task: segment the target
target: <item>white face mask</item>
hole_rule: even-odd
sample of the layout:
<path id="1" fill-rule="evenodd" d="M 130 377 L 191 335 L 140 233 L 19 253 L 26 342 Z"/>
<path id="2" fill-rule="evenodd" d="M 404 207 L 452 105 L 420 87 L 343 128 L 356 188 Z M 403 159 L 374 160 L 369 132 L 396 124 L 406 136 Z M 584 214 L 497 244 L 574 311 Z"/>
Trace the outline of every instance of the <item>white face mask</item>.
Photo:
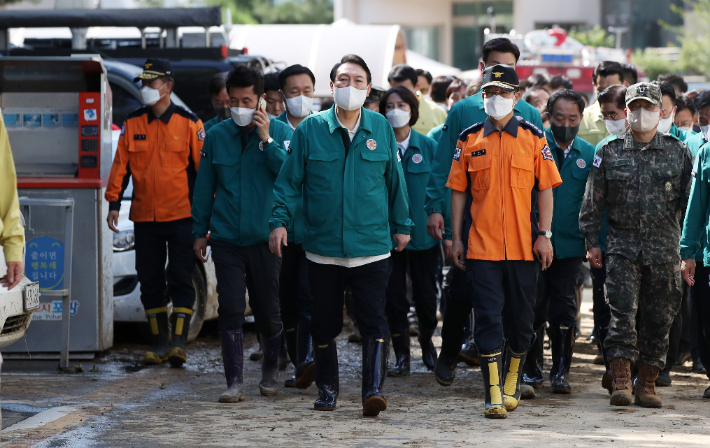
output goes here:
<path id="1" fill-rule="evenodd" d="M 141 94 L 144 104 L 150 106 L 156 104 L 165 94 L 161 95 L 160 92 L 166 84 L 165 84 L 159 89 L 155 89 L 147 86 L 141 87 Z"/>
<path id="2" fill-rule="evenodd" d="M 658 131 L 662 133 L 668 133 L 672 127 L 674 123 L 674 114 L 670 114 L 672 115 L 668 118 L 661 118 L 659 121 L 658 127 Z"/>
<path id="3" fill-rule="evenodd" d="M 286 98 L 286 103 L 288 110 L 290 114 L 296 117 L 302 118 L 308 116 L 311 111 L 313 102 L 313 98 L 302 95 L 296 97 L 290 98 Z"/>
<path id="4" fill-rule="evenodd" d="M 386 113 L 386 118 L 392 127 L 396 129 L 401 128 L 409 124 L 411 117 L 411 111 L 403 111 L 405 110 L 395 108 Z"/>
<path id="5" fill-rule="evenodd" d="M 367 96 L 367 90 L 361 90 L 351 86 L 343 88 L 334 87 L 334 101 L 337 106 L 348 111 L 356 110 L 362 107 Z"/>
<path id="6" fill-rule="evenodd" d="M 700 126 L 701 132 L 705 138 L 705 140 L 706 140 L 710 141 L 710 125 L 705 125 L 707 126 Z"/>
<path id="7" fill-rule="evenodd" d="M 604 122 L 607 130 L 611 135 L 622 136 L 626 133 L 626 119 L 620 119 L 618 120 L 605 120 Z"/>
<path id="8" fill-rule="evenodd" d="M 231 117 L 237 126 L 243 127 L 248 125 L 253 122 L 254 118 L 255 109 L 235 107 L 231 107 Z"/>
<path id="9" fill-rule="evenodd" d="M 660 115 L 658 111 L 649 111 L 641 107 L 635 111 L 629 111 L 627 114 L 627 118 L 631 129 L 640 132 L 647 132 L 653 130 L 658 124 L 660 119 Z"/>
<path id="10" fill-rule="evenodd" d="M 689 126 L 687 127 L 679 127 L 679 129 L 688 133 L 692 133 L 693 131 L 693 126 Z"/>
<path id="11" fill-rule="evenodd" d="M 505 98 L 499 95 L 495 95 L 493 98 L 484 98 L 484 107 L 486 114 L 493 118 L 498 120 L 503 118 L 513 111 L 514 101 L 512 98 Z"/>

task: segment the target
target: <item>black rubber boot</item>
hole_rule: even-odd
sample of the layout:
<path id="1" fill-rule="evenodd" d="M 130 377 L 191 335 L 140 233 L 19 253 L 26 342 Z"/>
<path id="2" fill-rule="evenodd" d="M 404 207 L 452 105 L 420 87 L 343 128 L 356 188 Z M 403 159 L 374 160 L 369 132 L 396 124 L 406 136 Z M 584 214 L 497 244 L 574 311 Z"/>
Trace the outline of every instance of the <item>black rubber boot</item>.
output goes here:
<path id="1" fill-rule="evenodd" d="M 458 361 L 466 363 L 469 366 L 476 366 L 480 364 L 478 350 L 473 337 L 473 329 L 475 324 L 473 310 L 468 317 L 468 322 L 466 326 L 465 335 L 466 338 L 459 354 Z"/>
<path id="2" fill-rule="evenodd" d="M 670 387 L 672 384 L 672 380 L 670 376 L 670 371 L 671 373 L 672 367 L 668 364 L 666 364 L 666 368 L 659 372 L 658 376 L 655 381 L 655 386 L 660 387 Z"/>
<path id="3" fill-rule="evenodd" d="M 285 371 L 288 366 L 290 359 L 286 345 L 285 337 L 282 333 L 281 346 L 278 361 L 278 371 Z"/>
<path id="4" fill-rule="evenodd" d="M 400 377 L 410 375 L 410 338 L 409 329 L 404 330 L 391 334 L 392 344 L 394 350 L 396 362 L 394 368 L 387 372 L 387 376 L 392 377 Z"/>
<path id="5" fill-rule="evenodd" d="M 544 351 L 543 347 L 544 341 L 544 325 L 536 331 L 535 339 L 527 354 L 525 363 L 523 367 L 523 371 L 522 382 L 536 389 L 542 389 L 544 380 L 543 367 L 543 357 Z"/>
<path id="6" fill-rule="evenodd" d="M 550 374 L 551 387 L 554 393 L 571 394 L 571 386 L 568 380 L 572 357 L 575 335 L 576 321 L 557 325 L 553 328 L 554 336 L 551 342 L 552 360 L 552 368 Z"/>
<path id="7" fill-rule="evenodd" d="M 313 355 L 312 342 L 309 319 L 301 319 L 298 326 L 297 335 L 297 358 L 298 362 L 296 372 L 296 387 L 300 389 L 305 389 L 311 386 L 315 380 L 316 374 L 316 369 Z"/>
<path id="8" fill-rule="evenodd" d="M 174 367 L 180 367 L 187 361 L 186 349 L 186 345 L 189 332 L 190 321 L 193 313 L 192 309 L 177 307 L 173 309 L 170 319 L 172 327 L 172 336 L 171 347 L 167 356 L 169 364 Z"/>
<path id="9" fill-rule="evenodd" d="M 314 348 L 314 354 L 316 369 L 316 384 L 318 391 L 318 398 L 314 404 L 314 409 L 320 411 L 333 411 L 337 409 L 337 400 L 339 393 L 339 376 L 337 348 L 334 340 L 329 343 L 324 345 L 316 345 Z"/>
<path id="10" fill-rule="evenodd" d="M 155 365 L 164 363 L 167 359 L 169 331 L 167 307 L 152 309 L 146 310 L 146 314 L 151 328 L 153 343 L 152 349 L 144 354 L 143 360 L 143 364 L 148 365 Z"/>
<path id="11" fill-rule="evenodd" d="M 259 361 L 263 359 L 263 346 L 260 335 L 257 331 L 257 335 L 258 348 L 250 353 L 250 357 L 249 355 L 250 360 L 255 361 Z"/>
<path id="12" fill-rule="evenodd" d="M 376 416 L 387 408 L 387 403 L 382 393 L 383 384 L 386 376 L 387 356 L 387 350 L 386 335 L 364 338 L 363 343 L 362 384 L 362 392 L 363 416 Z"/>
<path id="13" fill-rule="evenodd" d="M 457 367 L 458 357 L 460 349 L 460 340 L 454 340 L 442 336 L 442 343 L 441 350 L 437 359 L 434 371 L 435 377 L 439 384 L 446 387 L 451 385 L 454 380 Z"/>
<path id="14" fill-rule="evenodd" d="M 261 337 L 264 355 L 262 362 L 262 378 L 259 387 L 261 395 L 266 396 L 275 396 L 278 392 L 277 372 L 278 366 L 278 359 L 281 348 L 281 343 L 283 328 L 278 334 L 270 338 L 262 334 Z"/>
<path id="15" fill-rule="evenodd" d="M 297 325 L 290 328 L 284 328 L 283 332 L 286 343 L 286 349 L 288 353 L 290 360 L 294 367 L 294 374 L 284 381 L 284 387 L 291 388 L 296 388 L 296 379 L 295 370 L 297 367 Z"/>
<path id="16" fill-rule="evenodd" d="M 480 354 L 481 366 L 485 392 L 485 400 L 484 417 L 489 418 L 501 419 L 507 417 L 507 411 L 503 401 L 503 391 L 501 385 L 501 373 L 503 369 L 503 357 L 502 350 L 499 349 L 493 352 Z"/>
<path id="17" fill-rule="evenodd" d="M 516 409 L 521 398 L 521 393 L 520 389 L 522 374 L 522 367 L 525 362 L 527 351 L 521 353 L 517 353 L 510 348 L 510 346 L 506 346 L 504 362 L 503 401 L 507 411 L 512 411 Z"/>
<path id="18" fill-rule="evenodd" d="M 606 349 L 604 343 L 608 333 L 608 327 L 606 328 L 597 327 L 596 329 L 598 338 L 598 342 L 602 356 L 604 360 L 605 372 L 602 377 L 602 387 L 607 390 L 611 394 L 613 391 L 613 379 L 608 358 L 607 359 Z"/>
<path id="19" fill-rule="evenodd" d="M 221 341 L 223 361 L 226 381 L 227 381 L 227 390 L 221 394 L 218 400 L 221 403 L 234 403 L 242 401 L 244 396 L 243 391 L 243 335 L 242 330 L 235 330 L 231 331 L 219 331 Z"/>
<path id="20" fill-rule="evenodd" d="M 421 327 L 418 338 L 421 347 L 422 353 L 422 360 L 424 364 L 428 370 L 434 370 L 436 364 L 437 358 L 437 353 L 432 341 L 433 330 L 422 331 Z"/>

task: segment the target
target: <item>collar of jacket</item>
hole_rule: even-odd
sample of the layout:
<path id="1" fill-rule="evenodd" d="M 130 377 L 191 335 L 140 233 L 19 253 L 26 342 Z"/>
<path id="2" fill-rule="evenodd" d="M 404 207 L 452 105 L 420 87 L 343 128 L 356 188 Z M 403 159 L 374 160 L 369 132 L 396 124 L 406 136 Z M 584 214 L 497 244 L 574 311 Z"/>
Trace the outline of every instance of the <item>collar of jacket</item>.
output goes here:
<path id="1" fill-rule="evenodd" d="M 502 130 L 508 133 L 517 139 L 518 128 L 519 124 L 517 117 L 513 116 Z M 484 132 L 483 136 L 486 137 L 492 133 L 499 131 L 492 122 L 488 116 L 484 123 Z"/>
<path id="2" fill-rule="evenodd" d="M 339 123 L 336 114 L 336 105 L 333 105 L 325 114 L 325 118 L 328 123 L 330 132 L 331 134 L 341 127 Z M 372 120 L 368 113 L 374 113 L 362 107 L 360 108 L 361 116 L 360 125 L 360 129 L 364 130 L 371 133 L 372 127 Z"/>
<path id="3" fill-rule="evenodd" d="M 170 105 L 160 117 L 156 117 L 152 109 L 152 107 L 148 106 L 148 123 L 151 123 L 153 120 L 158 119 L 164 123 L 168 124 L 176 108 L 175 104 L 171 101 Z"/>
<path id="4" fill-rule="evenodd" d="M 661 132 L 656 132 L 655 136 L 651 142 L 647 143 L 636 142 L 631 131 L 630 131 L 625 134 L 624 149 L 634 149 L 642 147 L 650 144 L 649 148 L 656 148 L 660 149 L 664 148 L 662 136 Z"/>

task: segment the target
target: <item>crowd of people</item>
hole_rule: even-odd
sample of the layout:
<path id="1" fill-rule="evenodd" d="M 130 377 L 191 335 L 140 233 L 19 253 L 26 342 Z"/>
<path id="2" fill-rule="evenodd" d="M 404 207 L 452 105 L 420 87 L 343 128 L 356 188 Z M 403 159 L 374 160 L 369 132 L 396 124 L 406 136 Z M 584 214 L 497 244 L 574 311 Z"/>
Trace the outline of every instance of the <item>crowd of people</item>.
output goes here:
<path id="1" fill-rule="evenodd" d="M 218 323 L 227 388 L 217 400 L 230 404 L 244 400 L 244 313 L 249 300 L 261 344 L 262 376 L 259 387 L 262 396 L 278 394 L 277 373 L 286 353 L 295 370 L 283 387 L 318 388 L 315 410 L 335 411 L 339 394 L 337 336 L 342 332 L 344 305 L 357 326 L 362 348 L 362 403 L 364 416 L 375 416 L 388 407 L 382 390 L 386 378 L 411 374 L 411 337 L 417 336 L 423 363 L 442 387 L 453 384 L 458 363 L 480 364 L 485 388 L 484 416 L 502 419 L 549 380 L 553 393 L 572 394 L 569 375 L 578 332 L 582 263 L 589 261 L 593 285 L 594 339 L 600 348 L 597 362 L 607 366 L 600 384 L 609 391 L 611 405 L 662 406 L 655 386 L 670 385 L 670 369 L 689 352 L 697 371 L 710 364 L 710 298 L 706 226 L 710 212 L 710 161 L 706 154 L 710 123 L 710 92 L 689 92 L 681 77 L 671 74 L 652 82 L 638 82 L 635 67 L 605 60 L 595 68 L 593 102 L 563 76 L 519 79 L 515 69 L 521 51 L 506 38 L 495 38 L 482 45 L 481 78 L 469 84 L 452 77 L 437 77 L 403 64 L 391 68 L 388 90 L 374 86 L 366 60 L 347 54 L 332 69 L 329 80 L 316 80 L 310 69 L 296 64 L 269 76 L 242 65 L 214 77 L 208 86 L 216 116 L 206 123 L 169 100 L 174 84 L 170 62 L 149 58 L 140 77 L 145 106 L 129 115 L 123 126 L 106 193 L 109 227 L 115 231 L 122 196 L 131 175 L 135 186 L 130 218 L 135 222 L 136 269 L 155 344 L 144 356 L 144 363 L 179 366 L 187 361 L 186 338 L 195 297 L 189 274 L 196 261 L 214 260 L 219 298 Z M 314 110 L 315 81 L 330 83 L 333 98 Z M 549 335 L 552 369 L 543 373 L 543 339 Z M 432 340 L 439 318 L 443 318 L 439 354 Z M 453 264 L 442 282 L 442 265 Z M 390 343 L 395 361 L 387 366 Z"/>

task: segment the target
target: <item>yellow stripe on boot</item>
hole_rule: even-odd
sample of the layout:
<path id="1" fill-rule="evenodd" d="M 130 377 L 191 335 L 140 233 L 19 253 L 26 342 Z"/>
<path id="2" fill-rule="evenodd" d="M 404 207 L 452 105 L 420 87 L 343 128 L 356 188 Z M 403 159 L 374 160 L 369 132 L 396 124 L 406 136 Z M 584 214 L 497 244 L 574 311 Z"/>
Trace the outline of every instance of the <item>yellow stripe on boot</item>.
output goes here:
<path id="1" fill-rule="evenodd" d="M 489 392 L 491 400 L 491 406 L 483 412 L 485 416 L 504 416 L 508 414 L 502 400 L 501 391 L 499 380 L 500 376 L 499 377 L 498 365 L 490 363 L 489 366 Z M 497 356 L 501 355 L 499 352 Z"/>
<path id="2" fill-rule="evenodd" d="M 520 358 L 511 357 L 510 367 L 506 375 L 504 386 L 504 397 L 503 397 L 506 409 L 510 411 L 515 410 L 519 404 L 519 400 L 514 397 L 517 391 L 520 362 Z"/>

